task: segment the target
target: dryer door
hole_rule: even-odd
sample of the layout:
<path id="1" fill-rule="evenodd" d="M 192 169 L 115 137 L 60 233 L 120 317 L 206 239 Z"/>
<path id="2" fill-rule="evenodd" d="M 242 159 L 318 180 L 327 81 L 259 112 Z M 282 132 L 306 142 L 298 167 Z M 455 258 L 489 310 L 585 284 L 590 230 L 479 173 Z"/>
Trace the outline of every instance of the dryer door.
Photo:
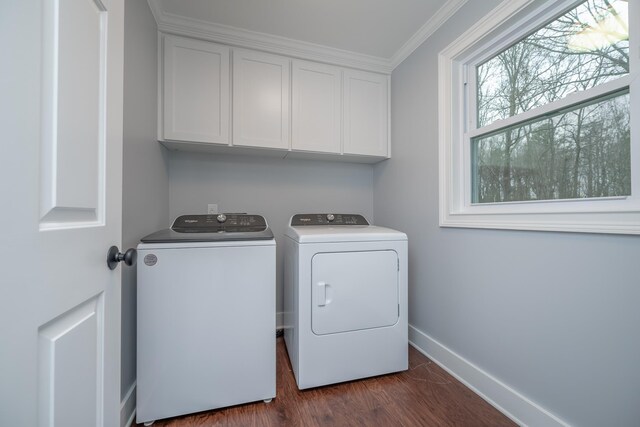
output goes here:
<path id="1" fill-rule="evenodd" d="M 376 328 L 394 325 L 398 319 L 398 254 L 392 250 L 375 251 L 319 253 L 312 258 L 312 329 L 315 335 L 321 335 Z"/>

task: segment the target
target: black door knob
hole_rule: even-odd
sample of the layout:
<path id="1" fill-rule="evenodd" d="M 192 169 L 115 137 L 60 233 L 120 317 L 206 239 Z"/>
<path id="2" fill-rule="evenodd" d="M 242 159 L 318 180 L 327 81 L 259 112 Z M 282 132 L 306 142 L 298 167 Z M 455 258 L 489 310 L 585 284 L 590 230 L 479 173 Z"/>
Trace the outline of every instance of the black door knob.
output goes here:
<path id="1" fill-rule="evenodd" d="M 107 259 L 107 264 L 110 270 L 115 269 L 118 263 L 122 261 L 128 266 L 136 265 L 137 257 L 137 253 L 136 249 L 132 248 L 128 249 L 124 254 L 120 252 L 117 246 L 113 246 L 108 250 Z"/>

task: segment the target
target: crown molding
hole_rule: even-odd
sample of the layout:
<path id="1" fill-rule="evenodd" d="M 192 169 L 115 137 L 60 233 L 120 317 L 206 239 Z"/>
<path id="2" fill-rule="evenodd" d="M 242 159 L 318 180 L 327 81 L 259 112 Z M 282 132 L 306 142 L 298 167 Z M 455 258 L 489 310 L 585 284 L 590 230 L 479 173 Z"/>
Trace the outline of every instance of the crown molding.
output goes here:
<path id="1" fill-rule="evenodd" d="M 160 0 L 148 0 L 152 13 L 156 20 L 159 31 L 176 35 L 180 35 L 212 41 L 230 45 L 284 55 L 296 58 L 315 61 L 386 74 L 390 74 L 392 70 L 388 59 L 301 41 L 279 36 L 247 30 L 176 15 L 164 12 L 160 6 Z"/>
<path id="2" fill-rule="evenodd" d="M 225 44 L 233 46 L 263 51 L 308 60 L 386 74 L 390 74 L 397 66 L 425 41 L 459 9 L 465 4 L 468 0 L 449 0 L 390 58 L 385 58 L 339 49 L 265 33 L 256 32 L 197 19 L 185 17 L 164 12 L 161 6 L 161 0 L 147 0 L 160 32 L 191 37 Z"/>
<path id="3" fill-rule="evenodd" d="M 391 68 L 394 69 L 401 63 L 434 33 L 469 0 L 449 0 L 439 9 L 436 12 L 394 55 L 393 55 L 389 61 Z"/>

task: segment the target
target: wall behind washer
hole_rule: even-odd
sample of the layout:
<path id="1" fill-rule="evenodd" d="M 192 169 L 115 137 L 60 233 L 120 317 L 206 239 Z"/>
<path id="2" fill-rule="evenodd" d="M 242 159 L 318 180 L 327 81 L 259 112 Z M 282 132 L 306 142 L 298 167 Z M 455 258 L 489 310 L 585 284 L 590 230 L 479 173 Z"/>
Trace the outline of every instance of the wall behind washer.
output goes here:
<path id="1" fill-rule="evenodd" d="M 229 155 L 215 155 L 179 152 L 172 152 L 169 156 L 169 195 L 171 220 L 182 214 L 207 213 L 207 203 L 217 203 L 221 212 L 244 212 L 261 214 L 265 216 L 276 237 L 277 247 L 277 312 L 282 312 L 283 270 L 282 244 L 285 229 L 292 214 L 307 212 L 327 212 L 360 213 L 373 222 L 373 169 L 371 165 L 336 162 L 284 159 Z"/>
<path id="2" fill-rule="evenodd" d="M 126 0 L 125 5 L 124 82 L 123 163 L 123 188 L 122 249 L 136 247 L 141 237 L 167 226 L 169 209 L 168 178 L 165 156 L 168 152 L 156 142 L 157 105 L 157 26 L 146 1 Z M 127 396 L 136 380 L 136 269 L 122 265 L 121 358 L 121 399 L 129 397 L 121 415 L 127 421 L 134 407 L 135 394 Z"/>
<path id="3" fill-rule="evenodd" d="M 405 230 L 409 238 L 409 320 L 414 327 L 569 424 L 577 426 L 637 426 L 640 419 L 640 334 L 637 329 L 640 324 L 640 237 L 606 235 L 440 228 L 438 221 L 438 120 L 438 53 L 495 6 L 497 1 L 470 1 L 393 72 L 391 98 L 393 158 L 374 167 L 374 208 L 377 224 Z"/>

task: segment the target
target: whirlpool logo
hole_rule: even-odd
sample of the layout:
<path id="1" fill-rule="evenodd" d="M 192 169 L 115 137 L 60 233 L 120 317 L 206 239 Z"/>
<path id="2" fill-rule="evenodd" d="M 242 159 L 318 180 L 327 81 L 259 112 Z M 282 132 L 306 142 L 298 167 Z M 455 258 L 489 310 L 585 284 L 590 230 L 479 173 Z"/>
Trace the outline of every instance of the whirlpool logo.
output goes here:
<path id="1" fill-rule="evenodd" d="M 144 258 L 144 264 L 148 266 L 155 266 L 158 260 L 157 256 L 154 254 L 146 254 Z"/>

